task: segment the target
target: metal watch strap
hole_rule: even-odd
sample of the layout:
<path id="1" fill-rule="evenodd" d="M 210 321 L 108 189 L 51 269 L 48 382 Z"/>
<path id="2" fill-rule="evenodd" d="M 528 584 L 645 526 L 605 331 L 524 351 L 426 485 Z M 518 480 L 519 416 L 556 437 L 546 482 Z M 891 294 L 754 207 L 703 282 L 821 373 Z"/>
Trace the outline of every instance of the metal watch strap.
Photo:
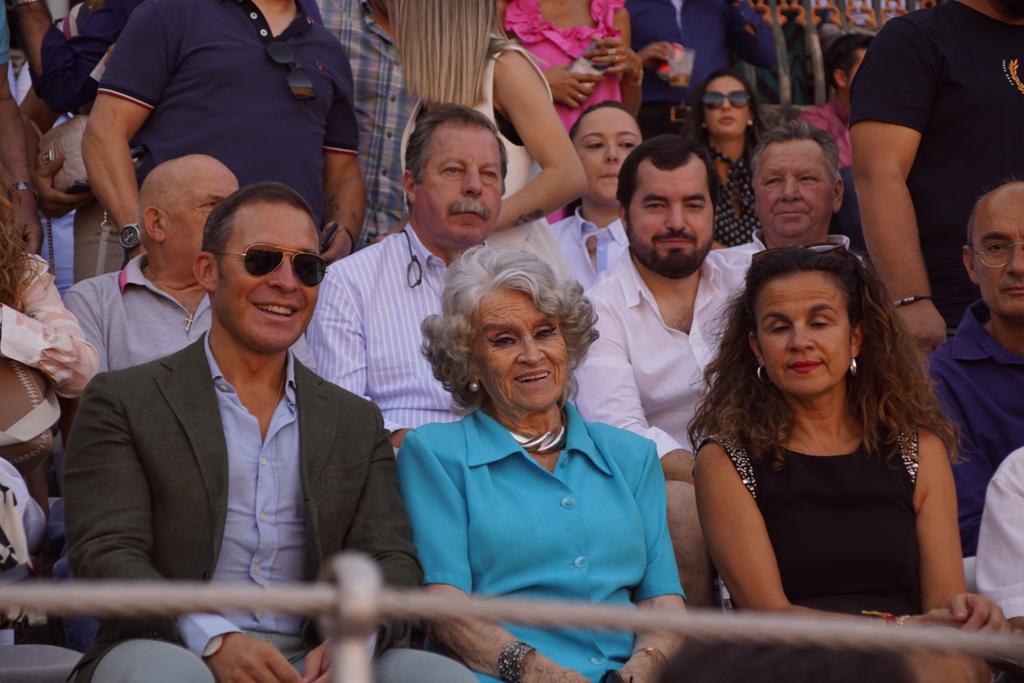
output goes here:
<path id="1" fill-rule="evenodd" d="M 514 641 L 505 646 L 500 652 L 498 660 L 498 673 L 501 680 L 511 683 L 520 683 L 523 663 L 527 655 L 536 649 L 522 641 Z"/>

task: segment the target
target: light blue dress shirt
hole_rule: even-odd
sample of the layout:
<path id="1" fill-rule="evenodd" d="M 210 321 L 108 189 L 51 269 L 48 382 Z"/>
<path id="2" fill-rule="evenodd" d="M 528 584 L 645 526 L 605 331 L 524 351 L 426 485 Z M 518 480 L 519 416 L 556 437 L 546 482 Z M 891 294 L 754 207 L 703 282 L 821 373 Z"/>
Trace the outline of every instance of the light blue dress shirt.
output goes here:
<path id="1" fill-rule="evenodd" d="M 666 521 L 665 481 L 652 441 L 606 424 L 584 422 L 572 405 L 566 404 L 567 441 L 551 474 L 530 457 L 500 424 L 480 410 L 455 423 L 425 425 L 407 434 L 398 456 L 400 485 L 425 573 L 425 584 L 448 584 L 468 593 L 518 598 L 572 600 L 600 605 L 625 606 L 661 595 L 683 595 Z M 585 630 L 547 630 L 510 624 L 503 627 L 551 659 L 596 681 L 610 668 L 618 668 L 630 657 L 634 643 L 633 634 Z M 490 682 L 498 680 L 478 673 L 480 681 Z"/>
<path id="2" fill-rule="evenodd" d="M 258 420 L 242 404 L 237 393 L 224 377 L 211 351 L 208 336 L 204 344 L 215 388 L 228 456 L 228 489 L 226 517 L 222 545 L 212 580 L 264 586 L 303 582 L 305 530 L 299 459 L 299 430 L 294 373 L 294 357 L 288 352 L 285 392 L 271 419 L 265 439 L 261 438 Z M 178 619 L 178 628 L 186 647 L 199 655 L 209 640 L 217 635 L 244 630 L 296 635 L 300 632 L 301 619 L 295 616 L 250 612 L 223 616 L 212 614 L 191 614 Z"/>

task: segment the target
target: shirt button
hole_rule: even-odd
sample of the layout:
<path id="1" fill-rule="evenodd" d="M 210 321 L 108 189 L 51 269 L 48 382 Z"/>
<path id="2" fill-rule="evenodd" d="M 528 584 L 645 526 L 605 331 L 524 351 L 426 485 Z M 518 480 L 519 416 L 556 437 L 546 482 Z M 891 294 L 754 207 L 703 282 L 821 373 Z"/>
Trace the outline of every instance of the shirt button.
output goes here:
<path id="1" fill-rule="evenodd" d="M 571 510 L 576 506 L 576 502 L 574 498 L 570 496 L 566 496 L 561 501 L 561 506 L 566 509 Z"/>
<path id="2" fill-rule="evenodd" d="M 599 665 L 604 663 L 606 661 L 605 658 L 596 656 L 591 658 L 590 657 L 590 662 L 595 665 Z"/>
<path id="3" fill-rule="evenodd" d="M 267 460 L 265 457 L 261 457 L 259 461 L 260 465 L 263 466 L 267 465 Z"/>
<path id="4" fill-rule="evenodd" d="M 578 556 L 573 563 L 576 568 L 586 568 L 588 565 L 588 559 L 584 556 Z"/>
<path id="5" fill-rule="evenodd" d="M 264 512 L 260 512 L 259 515 L 259 520 L 261 521 L 265 521 L 266 519 L 266 513 Z"/>
<path id="6" fill-rule="evenodd" d="M 389 170 L 386 169 L 382 170 L 381 174 L 383 177 L 387 177 L 388 175 L 388 171 Z"/>
<path id="7" fill-rule="evenodd" d="M 386 137 L 387 139 L 391 139 L 393 138 L 393 134 L 389 131 L 390 132 L 386 132 Z"/>
<path id="8" fill-rule="evenodd" d="M 255 575 L 259 575 L 261 572 L 261 566 L 258 564 L 254 564 L 252 568 L 252 570 Z"/>
<path id="9" fill-rule="evenodd" d="M 258 14 L 255 12 L 251 12 L 250 15 L 249 15 L 252 20 L 257 20 L 258 18 Z"/>
<path id="10" fill-rule="evenodd" d="M 397 98 L 395 98 L 397 97 L 393 95 L 389 97 L 389 101 L 391 102 L 395 102 Z"/>
<path id="11" fill-rule="evenodd" d="M 260 31 L 260 35 L 263 37 L 265 37 L 268 35 L 268 31 L 265 29 L 261 29 Z"/>
<path id="12" fill-rule="evenodd" d="M 258 620 L 262 619 L 262 615 L 263 616 L 262 612 L 256 612 L 255 614 L 254 612 L 254 617 Z"/>

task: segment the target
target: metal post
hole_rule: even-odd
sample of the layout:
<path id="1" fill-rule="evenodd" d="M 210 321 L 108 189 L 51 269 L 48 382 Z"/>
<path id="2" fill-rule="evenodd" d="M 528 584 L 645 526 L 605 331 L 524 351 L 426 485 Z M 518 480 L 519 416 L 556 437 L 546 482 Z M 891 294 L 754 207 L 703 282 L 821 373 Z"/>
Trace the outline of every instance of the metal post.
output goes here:
<path id="1" fill-rule="evenodd" d="M 332 663 L 333 683 L 372 683 L 374 679 L 373 673 L 372 654 L 367 641 L 376 631 L 379 618 L 378 609 L 382 582 L 380 573 L 374 562 L 366 556 L 358 553 L 342 553 L 330 562 L 330 577 L 337 585 L 337 607 L 331 632 L 334 642 Z"/>

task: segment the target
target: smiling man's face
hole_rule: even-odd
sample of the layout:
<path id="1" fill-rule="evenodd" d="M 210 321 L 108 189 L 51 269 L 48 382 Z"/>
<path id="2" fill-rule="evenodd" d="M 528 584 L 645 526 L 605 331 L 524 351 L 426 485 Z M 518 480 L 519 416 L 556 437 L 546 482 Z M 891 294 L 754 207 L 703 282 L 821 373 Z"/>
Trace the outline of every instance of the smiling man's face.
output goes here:
<path id="1" fill-rule="evenodd" d="M 220 256 L 217 260 L 217 276 L 210 293 L 212 310 L 217 325 L 225 331 L 239 348 L 262 354 L 274 354 L 287 350 L 304 333 L 316 304 L 319 288 L 303 285 L 295 275 L 290 258 L 287 254 L 276 269 L 261 277 L 250 275 L 246 270 L 242 259 L 232 256 Z M 307 214 L 299 209 L 282 203 L 255 203 L 241 207 L 235 215 L 232 233 L 224 250 L 226 254 L 240 254 L 253 244 L 269 245 L 288 251 L 306 251 L 319 254 L 315 227 Z"/>

